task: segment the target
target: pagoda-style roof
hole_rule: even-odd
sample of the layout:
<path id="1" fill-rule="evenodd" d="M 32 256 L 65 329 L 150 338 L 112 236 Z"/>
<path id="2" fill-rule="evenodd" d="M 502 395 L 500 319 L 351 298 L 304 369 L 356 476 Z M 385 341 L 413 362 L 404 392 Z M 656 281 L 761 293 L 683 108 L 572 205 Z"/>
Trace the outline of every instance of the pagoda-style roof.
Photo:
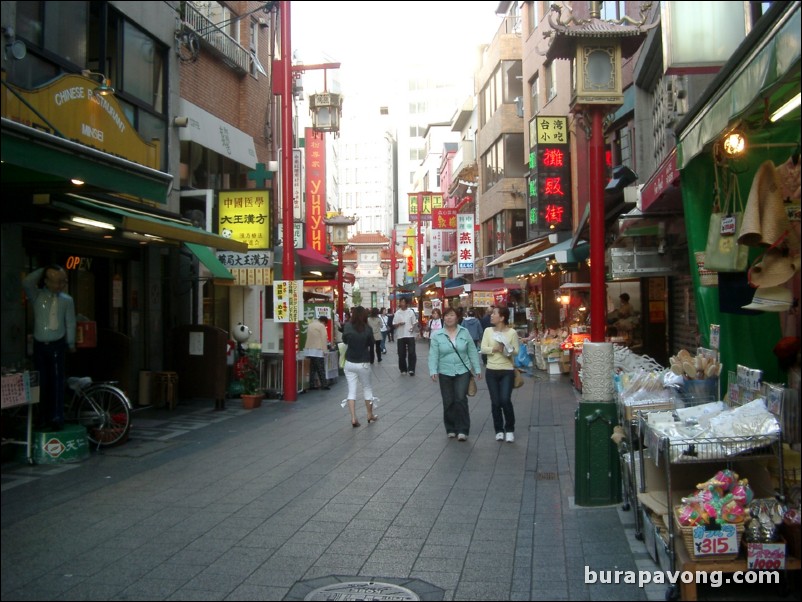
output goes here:
<path id="1" fill-rule="evenodd" d="M 652 3 L 643 3 L 641 10 L 643 21 L 637 22 L 628 17 L 615 21 L 607 21 L 593 16 L 586 18 L 575 18 L 569 4 L 564 7 L 553 4 L 548 16 L 548 20 L 552 30 L 544 33 L 544 37 L 551 37 L 552 39 L 546 55 L 548 60 L 559 59 L 573 59 L 576 54 L 576 43 L 583 41 L 599 41 L 615 39 L 620 41 L 623 60 L 629 58 L 638 50 L 649 31 L 658 25 L 658 19 L 650 24 L 645 24 L 645 14 Z M 563 13 L 563 8 L 567 8 L 567 17 Z"/>

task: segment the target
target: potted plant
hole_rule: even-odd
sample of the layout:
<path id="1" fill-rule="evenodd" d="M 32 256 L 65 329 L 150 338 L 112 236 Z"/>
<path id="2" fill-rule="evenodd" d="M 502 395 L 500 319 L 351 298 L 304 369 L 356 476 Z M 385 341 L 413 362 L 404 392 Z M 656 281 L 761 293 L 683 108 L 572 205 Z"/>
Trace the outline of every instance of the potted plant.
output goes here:
<path id="1" fill-rule="evenodd" d="M 260 349 L 258 345 L 254 345 L 249 347 L 239 359 L 236 366 L 237 376 L 242 385 L 241 401 L 244 409 L 251 409 L 259 407 L 264 396 L 263 392 L 260 387 L 260 376 L 259 372 L 260 356 Z"/>

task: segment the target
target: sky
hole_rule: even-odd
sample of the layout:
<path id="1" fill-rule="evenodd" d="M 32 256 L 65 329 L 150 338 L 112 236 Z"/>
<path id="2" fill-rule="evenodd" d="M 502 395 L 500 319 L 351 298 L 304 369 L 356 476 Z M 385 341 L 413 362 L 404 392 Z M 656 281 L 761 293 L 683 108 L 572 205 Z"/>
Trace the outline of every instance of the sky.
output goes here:
<path id="1" fill-rule="evenodd" d="M 327 73 L 329 91 L 342 91 L 344 98 L 376 94 L 379 87 L 405 64 L 414 65 L 422 61 L 439 64 L 445 69 L 472 70 L 477 56 L 477 46 L 490 43 L 503 18 L 495 14 L 499 1 L 480 0 L 465 3 L 408 1 L 364 2 L 299 1 L 291 3 L 291 42 L 299 60 L 307 64 L 341 62 L 339 73 Z M 340 80 L 341 90 L 337 90 L 331 79 Z M 312 82 L 317 81 L 305 75 L 305 82 Z"/>

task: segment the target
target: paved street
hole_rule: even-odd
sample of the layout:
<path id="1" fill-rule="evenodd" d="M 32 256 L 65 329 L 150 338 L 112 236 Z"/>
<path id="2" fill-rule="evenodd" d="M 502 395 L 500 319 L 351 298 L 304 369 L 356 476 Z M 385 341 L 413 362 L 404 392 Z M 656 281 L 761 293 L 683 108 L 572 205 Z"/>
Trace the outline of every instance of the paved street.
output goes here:
<path id="1" fill-rule="evenodd" d="M 585 585 L 585 566 L 595 570 L 655 570 L 655 566 L 634 534 L 632 516 L 618 507 L 580 508 L 573 505 L 574 413 L 578 398 L 565 376 L 538 375 L 513 394 L 518 427 L 515 444 L 495 442 L 486 385 L 481 380 L 478 395 L 471 399 L 471 432 L 467 443 L 445 438 L 439 389 L 427 376 L 425 344 L 419 342 L 417 375 L 399 375 L 394 348 L 373 370 L 380 420 L 368 426 L 362 404 L 357 404 L 362 427 L 354 429 L 340 403 L 347 391 L 344 376 L 330 390 L 302 393 L 295 404 L 270 399 L 256 410 L 244 410 L 233 400 L 225 412 L 212 412 L 212 401 L 182 402 L 175 411 L 148 409 L 137 412 L 130 442 L 73 465 L 32 466 L 6 461 L 2 469 L 2 600 L 240 600 L 297 600 L 336 576 L 401 584 L 428 600 L 664 600 L 665 586 L 640 589 L 635 585 Z"/>

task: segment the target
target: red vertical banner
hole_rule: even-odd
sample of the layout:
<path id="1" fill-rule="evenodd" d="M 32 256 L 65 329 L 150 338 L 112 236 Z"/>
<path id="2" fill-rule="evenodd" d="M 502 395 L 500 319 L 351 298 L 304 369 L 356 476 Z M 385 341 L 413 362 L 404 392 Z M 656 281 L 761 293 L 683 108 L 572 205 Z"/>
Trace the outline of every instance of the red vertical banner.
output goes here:
<path id="1" fill-rule="evenodd" d="M 317 136 L 312 128 L 305 128 L 306 156 L 306 239 L 307 247 L 326 255 L 326 226 L 323 220 L 326 215 L 326 151 L 324 135 Z"/>

